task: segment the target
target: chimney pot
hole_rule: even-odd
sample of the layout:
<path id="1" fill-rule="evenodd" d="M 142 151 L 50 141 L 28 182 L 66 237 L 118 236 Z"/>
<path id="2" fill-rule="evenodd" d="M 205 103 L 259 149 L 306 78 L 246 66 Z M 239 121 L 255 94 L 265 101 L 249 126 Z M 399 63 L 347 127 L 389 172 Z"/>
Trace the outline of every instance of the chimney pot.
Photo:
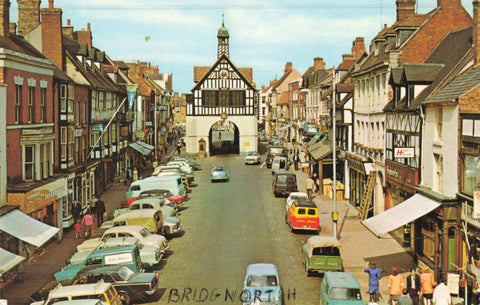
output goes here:
<path id="1" fill-rule="evenodd" d="M 67 25 L 70 26 L 71 26 L 71 20 L 69 19 L 67 19 Z"/>
<path id="2" fill-rule="evenodd" d="M 91 28 L 90 23 L 87 23 L 87 31 L 91 31 Z"/>
<path id="3" fill-rule="evenodd" d="M 315 57 L 314 60 L 314 69 L 315 71 L 320 70 L 325 70 L 325 68 L 326 66 L 324 61 L 323 58 L 319 57 Z"/>
<path id="4" fill-rule="evenodd" d="M 48 0 L 49 4 L 49 8 L 52 9 L 54 8 L 54 1 L 52 0 Z"/>
<path id="5" fill-rule="evenodd" d="M 285 66 L 284 73 L 286 73 L 290 71 L 292 71 L 292 62 L 287 62 Z"/>

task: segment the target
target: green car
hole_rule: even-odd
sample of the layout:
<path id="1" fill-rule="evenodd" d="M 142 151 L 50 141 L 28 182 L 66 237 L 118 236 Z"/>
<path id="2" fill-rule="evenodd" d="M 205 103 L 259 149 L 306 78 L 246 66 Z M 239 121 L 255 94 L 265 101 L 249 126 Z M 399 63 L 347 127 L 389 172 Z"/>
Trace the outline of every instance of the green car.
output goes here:
<path id="1" fill-rule="evenodd" d="M 361 287 L 354 275 L 348 272 L 326 272 L 320 286 L 320 305 L 365 305 L 361 292 Z"/>
<path id="2" fill-rule="evenodd" d="M 343 271 L 343 259 L 341 245 L 339 241 L 333 237 L 327 236 L 311 236 L 302 248 L 303 260 L 307 276 L 314 272 L 320 273 L 324 273 L 328 271 Z"/>

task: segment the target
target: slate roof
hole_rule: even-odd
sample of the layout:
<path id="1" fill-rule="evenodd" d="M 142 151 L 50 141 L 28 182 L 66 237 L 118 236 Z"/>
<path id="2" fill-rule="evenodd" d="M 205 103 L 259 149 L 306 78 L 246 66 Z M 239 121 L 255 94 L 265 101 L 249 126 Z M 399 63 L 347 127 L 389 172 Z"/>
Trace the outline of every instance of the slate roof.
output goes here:
<path id="1" fill-rule="evenodd" d="M 426 63 L 420 64 L 410 64 L 408 63 L 404 65 L 404 73 L 405 81 L 409 83 L 413 82 L 418 83 L 431 83 L 437 76 L 437 75 L 444 66 L 443 64 Z"/>
<path id="2" fill-rule="evenodd" d="M 46 57 L 21 36 L 10 34 L 8 37 L 0 36 L 0 48 L 4 48 L 7 49 L 34 57 L 47 60 L 49 61 L 47 57 Z"/>

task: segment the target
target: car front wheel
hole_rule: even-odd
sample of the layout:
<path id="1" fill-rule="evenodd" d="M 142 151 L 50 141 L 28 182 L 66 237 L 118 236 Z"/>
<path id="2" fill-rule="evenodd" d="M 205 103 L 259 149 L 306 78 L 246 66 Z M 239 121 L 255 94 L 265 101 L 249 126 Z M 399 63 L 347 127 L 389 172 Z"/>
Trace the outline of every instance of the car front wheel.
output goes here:
<path id="1" fill-rule="evenodd" d="M 131 298 L 128 293 L 124 291 L 120 291 L 119 294 L 121 300 L 123 305 L 130 305 L 131 303 Z"/>

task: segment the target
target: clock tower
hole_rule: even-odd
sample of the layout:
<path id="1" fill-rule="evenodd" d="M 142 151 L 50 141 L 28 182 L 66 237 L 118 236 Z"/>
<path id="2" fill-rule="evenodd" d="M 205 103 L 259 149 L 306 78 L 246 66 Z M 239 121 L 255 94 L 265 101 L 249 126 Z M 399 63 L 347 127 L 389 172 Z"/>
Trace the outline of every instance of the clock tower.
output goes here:
<path id="1" fill-rule="evenodd" d="M 218 39 L 218 51 L 217 58 L 220 58 L 224 53 L 228 58 L 229 56 L 229 33 L 227 28 L 225 28 L 224 23 L 224 18 L 222 13 L 222 26 L 218 31 L 217 37 Z"/>

